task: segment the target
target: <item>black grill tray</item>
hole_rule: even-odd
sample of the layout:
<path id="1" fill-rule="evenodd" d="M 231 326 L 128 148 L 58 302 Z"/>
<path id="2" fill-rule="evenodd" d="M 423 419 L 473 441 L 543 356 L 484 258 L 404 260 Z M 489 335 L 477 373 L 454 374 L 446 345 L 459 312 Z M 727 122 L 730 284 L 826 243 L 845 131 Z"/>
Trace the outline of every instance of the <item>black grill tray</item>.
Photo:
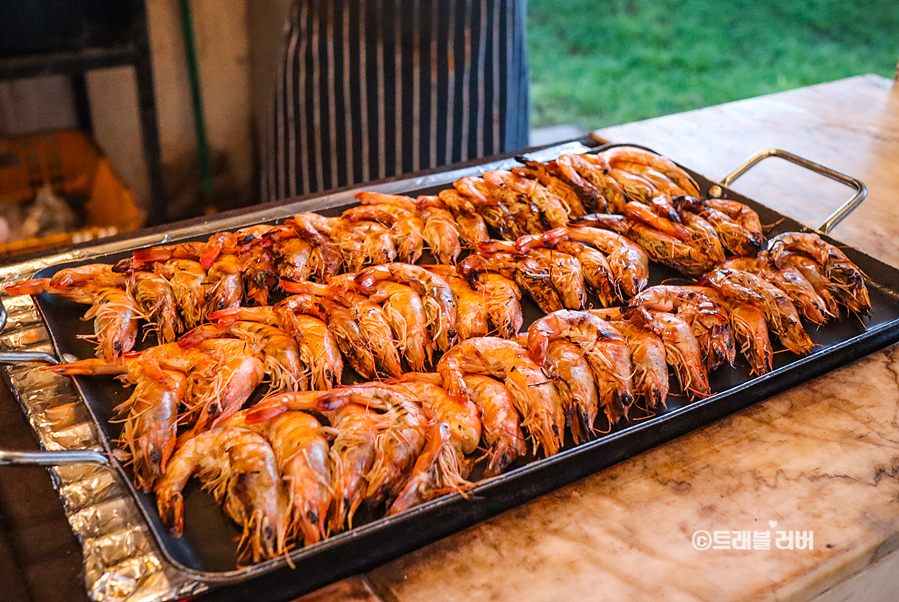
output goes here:
<path id="1" fill-rule="evenodd" d="M 738 354 L 736 368 L 722 368 L 709 375 L 713 396 L 692 402 L 682 395 L 670 395 L 667 409 L 652 417 L 636 411 L 631 418 L 592 442 L 575 447 L 569 440 L 564 450 L 553 458 L 520 458 L 509 472 L 478 485 L 466 497 L 447 495 L 390 518 L 363 517 L 355 529 L 290 554 L 296 569 L 289 568 L 284 557 L 237 570 L 235 550 L 239 529 L 227 518 L 215 502 L 193 482 L 185 491 L 185 531 L 182 539 L 169 536 L 159 520 L 153 495 L 130 489 L 168 560 L 181 570 L 209 583 L 230 586 L 212 589 L 211 598 L 234 599 L 276 589 L 287 598 L 307 592 L 325 584 L 368 569 L 587 476 L 813 378 L 854 361 L 899 340 L 899 271 L 851 248 L 843 248 L 849 258 L 865 272 L 873 309 L 864 319 L 851 315 L 821 327 L 805 323 L 816 348 L 804 358 L 787 352 L 774 354 L 774 370 L 760 377 L 753 377 L 745 360 Z M 58 352 L 91 358 L 93 347 L 76 336 L 91 334 L 91 325 L 81 319 L 86 307 L 45 293 L 35 299 Z M 112 451 L 120 434 L 120 425 L 111 421 L 114 408 L 131 393 L 110 377 L 78 377 L 76 383 Z M 726 188 L 720 197 L 745 203 L 758 212 L 763 224 L 774 224 L 768 236 L 808 228 Z M 60 269 L 90 262 L 114 263 L 130 255 L 130 249 L 44 269 L 38 276 L 48 277 Z M 681 274 L 653 262 L 650 284 L 686 280 Z M 543 314 L 530 300 L 523 300 L 525 326 Z M 415 189 L 411 181 L 407 195 L 432 194 L 449 185 Z M 325 215 L 336 215 L 356 203 L 348 201 L 321 211 Z M 691 171 L 705 194 L 714 183 Z M 115 462 L 127 482 L 131 483 L 130 469 Z M 345 195 L 368 189 L 372 186 L 362 186 Z M 212 220 L 208 233 L 218 231 Z M 484 171 L 495 165 L 485 162 Z"/>

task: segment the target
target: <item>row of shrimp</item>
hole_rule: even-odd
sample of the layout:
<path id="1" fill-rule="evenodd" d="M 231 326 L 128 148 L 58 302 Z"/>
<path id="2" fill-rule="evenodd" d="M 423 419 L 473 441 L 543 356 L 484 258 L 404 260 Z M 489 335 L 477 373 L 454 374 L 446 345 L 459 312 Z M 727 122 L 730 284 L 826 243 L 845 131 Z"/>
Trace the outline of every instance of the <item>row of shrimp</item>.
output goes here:
<path id="1" fill-rule="evenodd" d="M 244 531 L 239 547 L 240 562 L 255 562 L 287 553 L 294 545 L 310 545 L 352 527 L 358 509 L 365 507 L 369 517 L 383 512 L 393 515 L 443 494 L 470 488 L 469 476 L 476 463 L 485 459 L 484 476 L 498 475 L 527 451 L 522 428 L 527 429 L 517 410 L 520 395 L 498 380 L 470 367 L 461 372 L 403 374 L 397 379 L 343 386 L 326 391 L 289 392 L 270 395 L 252 407 L 238 412 L 214 427 L 184 439 L 172 455 L 155 487 L 158 508 L 164 523 L 176 536 L 182 534 L 185 520 L 182 491 L 194 474 Z M 443 386 L 445 379 L 458 377 L 465 385 L 464 393 L 452 395 Z"/>

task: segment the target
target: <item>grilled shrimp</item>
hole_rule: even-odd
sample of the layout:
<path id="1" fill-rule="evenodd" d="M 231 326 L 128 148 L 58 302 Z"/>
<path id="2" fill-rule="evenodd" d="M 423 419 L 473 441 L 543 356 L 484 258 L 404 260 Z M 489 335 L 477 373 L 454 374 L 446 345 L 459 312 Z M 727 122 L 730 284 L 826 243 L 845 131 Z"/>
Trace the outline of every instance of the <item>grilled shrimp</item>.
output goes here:
<path id="1" fill-rule="evenodd" d="M 707 370 L 711 372 L 725 363 L 733 365 L 735 352 L 730 329 L 730 318 L 726 307 L 699 289 L 688 287 L 660 285 L 648 288 L 633 298 L 630 303 L 630 307 L 643 306 L 651 310 L 673 313 L 690 324 L 704 354 Z"/>
<path id="2" fill-rule="evenodd" d="M 68 268 L 64 268 L 56 272 L 50 279 L 50 286 L 54 288 L 82 287 L 87 285 L 97 287 L 125 288 L 127 281 L 127 275 L 116 271 L 108 264 L 95 263 Z"/>
<path id="3" fill-rule="evenodd" d="M 532 257 L 541 257 L 549 264 L 550 280 L 565 308 L 570 309 L 580 309 L 584 307 L 586 296 L 583 268 L 577 257 L 559 250 L 536 248 L 529 252 Z"/>
<path id="4" fill-rule="evenodd" d="M 332 503 L 331 484 L 331 468 L 329 443 L 318 420 L 302 411 L 286 412 L 270 420 L 253 424 L 246 424 L 246 409 L 232 417 L 225 426 L 239 428 L 248 428 L 262 434 L 270 444 L 287 491 L 290 504 L 291 522 L 288 532 L 289 537 L 302 533 L 305 546 L 311 545 L 327 537 L 328 511 Z"/>
<path id="5" fill-rule="evenodd" d="M 632 224 L 630 232 L 635 242 L 646 251 L 653 260 L 669 266 L 685 274 L 696 276 L 703 274 L 714 266 L 714 260 L 697 247 L 637 222 Z"/>
<path id="6" fill-rule="evenodd" d="M 636 147 L 626 146 L 618 146 L 597 153 L 597 158 L 606 161 L 611 167 L 622 162 L 644 165 L 664 175 L 675 184 L 692 196 L 699 196 L 698 186 L 693 178 L 667 158 Z"/>
<path id="7" fill-rule="evenodd" d="M 479 252 L 468 256 L 456 269 L 472 283 L 484 272 L 494 271 L 508 278 L 513 278 L 520 288 L 525 289 L 544 313 L 564 308 L 562 300 L 552 282 L 552 265 L 544 258 L 537 255 L 523 255 L 505 251 L 492 253 Z M 486 241 L 483 245 L 507 245 L 506 241 Z"/>
<path id="8" fill-rule="evenodd" d="M 206 276 L 206 270 L 196 261 L 184 259 L 173 259 L 163 262 L 154 262 L 153 271 L 163 277 L 169 282 L 177 309 L 186 327 L 191 328 L 202 322 L 205 318 L 204 312 L 205 306 L 203 283 Z"/>
<path id="9" fill-rule="evenodd" d="M 750 225 L 750 229 L 730 217 L 727 213 L 716 208 L 708 201 L 688 196 L 678 196 L 673 199 L 674 204 L 682 213 L 693 212 L 702 216 L 710 223 L 715 230 L 722 245 L 737 256 L 754 256 L 763 248 L 765 239 L 760 227 L 756 230 L 755 225 L 759 223 L 757 215 L 753 218 L 747 217 L 741 221 Z M 715 203 L 719 208 L 722 205 Z M 751 211 L 747 206 L 746 210 Z"/>
<path id="10" fill-rule="evenodd" d="M 478 213 L 483 216 L 486 222 L 501 233 L 506 238 L 514 238 L 528 232 L 529 220 L 534 221 L 534 216 L 528 211 L 522 214 L 522 220 L 516 220 L 515 216 L 521 214 L 520 203 L 514 203 L 515 215 L 512 213 L 512 209 L 496 198 L 495 189 L 482 179 L 470 176 L 466 176 L 457 180 L 452 184 L 463 197 L 472 199 L 471 203 L 477 206 Z M 535 224 L 535 228 L 539 228 L 539 224 Z"/>
<path id="11" fill-rule="evenodd" d="M 546 456 L 556 455 L 563 443 L 565 419 L 562 409 L 562 403 L 555 388 L 529 356 L 526 349 L 515 342 L 494 337 L 482 337 L 465 340 L 456 345 L 443 356 L 437 366 L 437 370 L 444 379 L 444 386 L 451 395 L 460 395 L 467 391 L 464 376 L 476 374 L 503 379 L 517 410 L 523 419 L 522 424 L 533 436 L 535 450 L 541 446 Z"/>
<path id="12" fill-rule="evenodd" d="M 779 257 L 783 265 L 799 270 L 812 286 L 825 305 L 827 312 L 833 316 L 839 316 L 839 308 L 836 291 L 837 287 L 828 279 L 824 276 L 819 265 L 812 259 L 803 255 L 786 252 Z"/>
<path id="13" fill-rule="evenodd" d="M 326 409 L 325 395 L 311 392 L 292 392 L 267 397 L 245 413 L 245 421 L 249 424 L 263 423 L 283 414 L 289 410 L 296 411 L 304 410 L 321 412 L 327 417 L 336 436 L 330 448 L 332 508 L 328 525 L 332 532 L 342 531 L 347 524 L 351 529 L 354 514 L 364 500 L 368 484 L 366 477 L 375 463 L 379 434 L 390 425 L 386 414 L 381 414 L 356 403 L 344 403 L 333 409 Z"/>
<path id="14" fill-rule="evenodd" d="M 647 403 L 647 410 L 653 410 L 660 406 L 664 407 L 669 389 L 669 384 L 665 346 L 660 337 L 636 322 L 626 319 L 618 307 L 599 310 L 589 310 L 590 313 L 606 320 L 621 333 L 627 342 L 631 353 L 631 359 L 634 366 L 634 386 L 636 391 L 643 396 Z"/>
<path id="15" fill-rule="evenodd" d="M 511 462 L 527 453 L 527 448 L 521 431 L 519 418 L 514 406 L 510 393 L 506 386 L 493 378 L 479 375 L 466 375 L 464 379 L 467 394 L 478 409 L 484 439 L 488 446 L 486 454 L 489 461 L 484 473 L 485 478 L 500 475 Z"/>
<path id="16" fill-rule="evenodd" d="M 383 265 L 370 267 L 357 275 L 354 280 L 364 294 L 368 292 L 378 281 L 390 280 L 412 286 L 422 298 L 429 325 L 432 340 L 436 343 L 438 349 L 445 351 L 449 348 L 456 336 L 455 328 L 457 313 L 455 298 L 448 281 L 420 266 L 400 263 L 390 263 Z"/>
<path id="17" fill-rule="evenodd" d="M 452 211 L 458 230 L 460 240 L 469 248 L 476 249 L 478 244 L 490 238 L 484 218 L 477 213 L 477 209 L 469 199 L 454 189 L 446 189 L 439 192 L 439 200 Z"/>
<path id="18" fill-rule="evenodd" d="M 768 254 L 775 266 L 779 267 L 783 265 L 782 255 L 788 251 L 807 254 L 818 263 L 824 274 L 833 284 L 833 290 L 841 302 L 845 304 L 849 309 L 858 313 L 867 313 L 871 308 L 870 298 L 864 282 L 864 273 L 840 250 L 812 233 L 791 232 L 778 235 L 770 241 Z"/>
<path id="19" fill-rule="evenodd" d="M 543 186 L 561 202 L 567 216 L 571 218 L 579 218 L 587 213 L 582 202 L 574 189 L 560 178 L 550 173 L 546 167 L 539 163 L 534 162 L 525 167 L 515 167 L 510 170 L 515 176 L 528 178 L 537 181 Z M 534 164 L 540 166 L 535 168 Z"/>
<path id="20" fill-rule="evenodd" d="M 265 369 L 271 378 L 271 391 L 286 391 L 307 390 L 308 384 L 305 371 L 295 339 L 276 326 L 254 321 L 235 320 L 202 325 L 185 334 L 178 342 L 185 347 L 192 346 L 203 340 L 233 336 L 246 342 L 255 353 L 260 353 L 264 356 Z"/>
<path id="21" fill-rule="evenodd" d="M 560 240 L 555 240 L 551 238 L 541 238 L 543 235 L 528 235 L 516 242 L 516 248 L 528 248 L 546 245 L 556 249 L 561 252 L 575 257 L 581 265 L 583 279 L 598 298 L 603 306 L 611 305 L 617 298 L 615 287 L 615 281 L 607 258 L 598 250 L 585 244 L 564 239 Z"/>
<path id="22" fill-rule="evenodd" d="M 474 287 L 483 297 L 489 319 L 500 336 L 504 338 L 510 338 L 519 332 L 523 323 L 522 309 L 520 304 L 521 292 L 518 286 L 511 280 L 501 275 L 488 272 L 477 273 Z"/>
<path id="23" fill-rule="evenodd" d="M 150 262 L 167 261 L 173 259 L 186 259 L 198 261 L 203 253 L 206 245 L 206 242 L 186 242 L 170 245 L 164 245 L 137 250 L 132 253 L 133 259 L 138 262 Z"/>
<path id="24" fill-rule="evenodd" d="M 611 271 L 615 278 L 615 286 L 619 293 L 631 297 L 647 286 L 649 274 L 647 255 L 640 247 L 616 233 L 597 228 L 581 226 L 573 226 L 566 228 L 553 230 L 545 233 L 538 238 L 520 239 L 516 244 L 522 251 L 529 246 L 552 246 L 563 240 L 569 240 L 594 246 L 606 255 Z"/>
<path id="25" fill-rule="evenodd" d="M 515 193 L 523 195 L 536 205 L 540 214 L 545 217 L 548 227 L 552 228 L 567 226 L 569 219 L 569 210 L 559 197 L 538 182 L 506 170 L 493 170 L 482 175 L 484 179 L 495 186 L 501 186 Z"/>
<path id="26" fill-rule="evenodd" d="M 183 505 L 182 490 L 191 476 L 196 472 L 205 489 L 209 490 L 231 518 L 243 527 L 243 535 L 238 547 L 240 562 L 255 562 L 269 558 L 273 558 L 286 552 L 285 542 L 290 521 L 289 501 L 280 476 L 273 451 L 263 436 L 248 430 L 236 428 L 219 428 L 199 434 L 183 443 L 172 457 L 164 476 L 156 485 L 157 506 L 163 522 L 176 537 L 183 533 Z"/>
<path id="27" fill-rule="evenodd" d="M 806 318 L 818 324 L 822 324 L 833 315 L 828 312 L 826 303 L 817 293 L 812 285 L 800 271 L 787 265 L 777 269 L 765 259 L 740 257 L 730 259 L 724 263 L 723 267 L 736 269 L 751 273 L 761 277 L 787 294 L 793 302 Z"/>
<path id="28" fill-rule="evenodd" d="M 649 205 L 652 198 L 660 193 L 650 182 L 636 174 L 620 169 L 610 168 L 607 174 L 616 181 L 630 200 Z"/>
<path id="29" fill-rule="evenodd" d="M 189 394 L 184 404 L 193 422 L 193 433 L 201 432 L 209 426 L 216 427 L 242 408 L 265 375 L 265 363 L 244 341 L 233 339 L 210 339 L 197 342 L 196 349 L 212 357 L 213 362 L 189 371 Z"/>
<path id="30" fill-rule="evenodd" d="M 339 286 L 324 285 L 308 282 L 282 281 L 281 286 L 287 291 L 292 293 L 316 295 L 341 304 L 350 310 L 354 321 L 363 335 L 366 348 L 372 352 L 381 370 L 392 376 L 397 376 L 402 373 L 399 355 L 395 345 L 389 321 L 381 307 L 369 301 L 367 297 L 348 290 L 341 291 Z M 343 334 L 334 333 L 340 339 Z"/>
<path id="31" fill-rule="evenodd" d="M 689 325 L 683 320 L 674 315 L 662 312 L 652 312 L 641 307 L 626 312 L 626 317 L 660 337 L 665 347 L 667 363 L 673 368 L 684 393 L 696 397 L 706 397 L 711 393 L 699 343 L 696 339 Z"/>
<path id="32" fill-rule="evenodd" d="M 445 278 L 449 284 L 456 300 L 457 308 L 457 320 L 455 329 L 459 340 L 463 340 L 474 337 L 487 336 L 489 329 L 487 307 L 483 295 L 472 289 L 464 278 L 453 268 L 449 266 L 425 266 L 431 271 Z"/>
<path id="33" fill-rule="evenodd" d="M 629 174 L 640 178 L 650 184 L 655 193 L 653 196 L 662 195 L 669 198 L 678 195 L 686 194 L 685 191 L 665 175 L 647 165 L 622 161 L 615 161 L 615 167 L 609 167 L 610 173 L 616 170 L 616 168 Z"/>
<path id="34" fill-rule="evenodd" d="M 75 302 L 92 305 L 84 315 L 85 320 L 94 319 L 93 329 L 97 355 L 110 361 L 133 349 L 139 330 L 138 319 L 143 316 L 133 297 L 124 290 L 118 288 L 85 286 L 50 287 L 50 279 L 40 278 L 6 285 L 5 290 L 8 294 L 15 295 L 50 293 L 57 294 Z"/>
<path id="35" fill-rule="evenodd" d="M 236 321 L 255 322 L 278 328 L 293 337 L 296 344 L 302 369 L 298 376 L 298 384 L 302 385 L 306 383 L 306 375 L 309 374 L 309 388 L 316 390 L 327 390 L 340 383 L 343 366 L 342 359 L 335 339 L 325 322 L 318 318 L 300 313 L 296 313 L 291 309 L 292 297 L 273 307 L 269 306 L 247 308 L 243 307 L 215 312 L 209 316 L 210 320 L 228 327 Z M 257 335 L 266 333 L 258 330 Z M 278 351 L 276 344 L 274 350 Z"/>
<path id="36" fill-rule="evenodd" d="M 530 171 L 536 175 L 538 180 L 550 189 L 556 191 L 557 195 L 566 200 L 570 199 L 566 191 L 558 192 L 558 186 L 547 183 L 555 181 L 560 183 L 567 188 L 574 192 L 585 213 L 599 211 L 607 211 L 607 204 L 601 193 L 593 186 L 584 180 L 573 170 L 567 168 L 563 170 L 561 166 L 554 161 L 544 163 L 527 159 L 526 157 L 520 156 L 515 159 L 527 167 Z M 569 178 L 564 171 L 574 176 Z M 572 209 L 577 206 L 575 204 L 571 204 Z M 574 218 L 574 211 L 569 214 Z"/>
<path id="37" fill-rule="evenodd" d="M 764 374 L 772 369 L 773 352 L 764 313 L 753 305 L 731 300 L 729 303 L 730 307 L 731 322 L 737 339 L 741 345 L 740 350 L 749 362 L 752 372 L 758 375 Z"/>
<path id="38" fill-rule="evenodd" d="M 534 322 L 528 329 L 528 346 L 532 358 L 539 366 L 543 363 L 549 342 L 554 340 L 565 339 L 577 345 L 583 352 L 592 370 L 599 392 L 599 398 L 608 419 L 613 424 L 626 417 L 633 400 L 633 371 L 628 344 L 616 329 L 600 318 L 587 312 L 563 310 L 548 315 Z"/>
<path id="39" fill-rule="evenodd" d="M 208 269 L 206 281 L 203 283 L 206 287 L 205 297 L 207 313 L 240 306 L 244 298 L 243 266 L 238 258 L 231 254 L 224 254 L 219 256 L 213 265 Z"/>
<path id="40" fill-rule="evenodd" d="M 115 408 L 115 414 L 124 417 L 120 444 L 130 457 L 136 485 L 144 491 L 149 491 L 164 472 L 175 447 L 178 422 L 178 408 L 188 395 L 188 380 L 185 374 L 176 370 L 159 369 L 154 377 L 143 367 L 138 355 L 127 358 L 119 358 L 115 360 L 91 359 L 50 367 L 54 372 L 73 375 L 86 374 L 126 374 L 125 381 L 136 388 L 127 400 Z"/>
<path id="41" fill-rule="evenodd" d="M 418 213 L 413 200 L 407 197 L 400 197 L 406 202 L 400 203 L 396 201 L 397 196 L 363 192 L 355 195 L 364 205 L 346 210 L 341 217 L 350 221 L 370 220 L 381 223 L 389 227 L 395 248 L 400 259 L 414 264 L 421 256 L 425 239 L 423 232 L 425 228 L 425 222 Z"/>
<path id="42" fill-rule="evenodd" d="M 592 439 L 595 431 L 594 424 L 599 408 L 599 400 L 597 396 L 597 385 L 593 370 L 581 350 L 576 344 L 561 339 L 551 341 L 548 346 L 544 362 L 544 370 L 552 379 L 560 397 L 567 422 L 570 426 L 574 442 L 578 444 Z"/>
<path id="43" fill-rule="evenodd" d="M 184 328 L 178 309 L 172 287 L 166 279 L 158 274 L 151 272 L 136 272 L 128 278 L 128 290 L 140 309 L 143 315 L 155 322 L 155 329 L 159 344 L 173 342 L 182 333 Z"/>
<path id="44" fill-rule="evenodd" d="M 765 239 L 760 219 L 757 213 L 745 204 L 739 202 L 711 198 L 704 201 L 706 205 L 714 209 L 723 213 L 733 220 L 742 228 L 749 233 L 751 240 L 756 241 L 754 246 L 761 246 Z"/>
<path id="45" fill-rule="evenodd" d="M 374 221 L 367 221 L 351 222 L 340 218 L 331 235 L 335 243 L 340 250 L 345 264 L 350 271 L 355 272 L 370 264 L 377 265 L 393 261 L 397 255 L 390 229 Z"/>
<path id="46" fill-rule="evenodd" d="M 344 387 L 327 392 L 327 407 L 334 409 L 346 403 L 354 403 L 385 411 L 388 425 L 383 429 L 377 440 L 376 459 L 366 478 L 369 484 L 364 497 L 377 504 L 385 500 L 395 498 L 400 492 L 415 461 L 425 443 L 429 422 L 425 415 L 409 392 L 401 387 L 368 383 L 360 386 Z"/>
<path id="47" fill-rule="evenodd" d="M 434 497 L 438 491 L 459 490 L 472 486 L 466 479 L 470 471 L 470 463 L 466 462 L 463 454 L 475 451 L 481 435 L 481 425 L 476 406 L 467 398 L 450 396 L 439 386 L 416 378 L 417 374 L 412 374 L 399 385 L 408 391 L 420 402 L 427 413 L 433 415 L 435 423 L 428 432 L 428 440 L 406 484 L 389 509 L 388 514 L 395 514 Z"/>
<path id="48" fill-rule="evenodd" d="M 704 280 L 723 295 L 757 307 L 764 312 L 769 326 L 779 337 L 783 345 L 788 349 L 798 354 L 806 353 L 813 347 L 813 343 L 801 324 L 797 310 L 786 294 L 760 277 L 744 271 L 727 268 L 718 268 L 706 274 Z"/>
<path id="49" fill-rule="evenodd" d="M 338 245 L 330 238 L 336 227 L 334 219 L 325 217 L 318 214 L 306 212 L 295 215 L 285 223 L 293 229 L 297 237 L 313 246 L 311 260 L 314 270 L 320 278 L 325 279 L 337 273 L 341 266 L 343 259 Z"/>
<path id="50" fill-rule="evenodd" d="M 385 315 L 391 326 L 401 352 L 414 371 L 423 371 L 426 364 L 431 364 L 432 349 L 427 330 L 427 319 L 421 297 L 409 286 L 390 281 L 379 281 L 372 288 L 368 299 L 374 303 L 382 303 Z"/>
<path id="51" fill-rule="evenodd" d="M 588 155 L 568 154 L 555 159 L 555 163 L 566 177 L 573 181 L 587 182 L 605 199 L 607 209 L 614 213 L 622 213 L 626 202 L 625 195 L 619 184 L 606 173 L 603 165 L 595 161 L 595 158 Z M 599 211 L 606 211 L 605 207 L 600 207 Z"/>
<path id="52" fill-rule="evenodd" d="M 455 263 L 461 251 L 460 233 L 458 224 L 438 196 L 421 196 L 416 199 L 425 223 L 422 233 L 431 251 L 436 257 L 439 263 L 446 265 L 450 265 Z"/>
<path id="53" fill-rule="evenodd" d="M 283 325 L 290 321 L 293 314 L 305 314 L 327 322 L 328 328 L 333 335 L 340 350 L 350 362 L 355 371 L 368 380 L 377 378 L 376 359 L 365 333 L 351 310 L 328 299 L 308 294 L 298 294 L 287 298 L 275 306 L 275 311 L 281 315 L 280 321 Z M 332 361 L 332 374 L 339 375 L 342 370 L 342 361 L 339 365 L 341 370 L 337 370 L 338 364 Z"/>

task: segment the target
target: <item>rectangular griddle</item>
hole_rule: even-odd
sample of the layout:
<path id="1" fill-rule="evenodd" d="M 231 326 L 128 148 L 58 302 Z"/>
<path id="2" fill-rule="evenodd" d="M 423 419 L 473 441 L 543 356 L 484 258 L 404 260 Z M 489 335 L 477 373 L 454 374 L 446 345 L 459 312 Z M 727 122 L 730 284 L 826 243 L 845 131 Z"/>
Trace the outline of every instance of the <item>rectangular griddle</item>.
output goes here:
<path id="1" fill-rule="evenodd" d="M 840 246 L 866 275 L 873 309 L 863 320 L 850 315 L 823 326 L 805 325 L 816 346 L 810 354 L 800 357 L 788 352 L 774 354 L 774 370 L 762 376 L 751 376 L 746 360 L 738 354 L 735 368 L 724 367 L 709 375 L 713 396 L 695 402 L 680 394 L 669 395 L 667 408 L 651 416 L 635 407 L 630 418 L 593 441 L 575 447 L 569 439 L 559 455 L 541 459 L 531 456 L 517 460 L 504 475 L 479 483 L 465 495 L 448 494 L 392 517 L 360 516 L 355 528 L 290 554 L 291 569 L 286 558 L 278 558 L 245 568 L 236 568 L 236 542 L 240 529 L 228 519 L 209 494 L 202 492 L 194 479 L 185 490 L 185 530 L 182 538 L 173 538 L 160 523 L 153 495 L 135 490 L 129 469 L 113 458 L 112 464 L 120 471 L 167 561 L 179 570 L 210 585 L 209 599 L 238 599 L 264 592 L 288 599 L 344 577 L 364 571 L 601 470 L 899 341 L 899 270 L 824 236 L 827 241 Z M 411 195 L 434 194 L 461 176 L 513 165 L 511 158 L 500 158 L 411 178 L 354 187 L 313 200 L 307 206 L 294 203 L 234 213 L 172 231 L 164 244 L 190 240 L 204 240 L 212 233 L 256 223 L 277 223 L 299 211 L 310 210 L 333 216 L 358 203 L 352 198 L 357 191 L 374 190 Z M 35 300 L 58 354 L 73 354 L 80 358 L 93 356 L 93 346 L 77 337 L 92 332 L 90 324 L 80 319 L 87 307 L 44 293 Z M 111 456 L 121 427 L 112 420 L 114 407 L 126 399 L 131 391 L 109 377 L 78 377 L 76 384 L 104 438 L 106 453 Z M 114 263 L 130 255 L 135 248 L 164 243 L 139 235 L 85 251 L 80 259 L 45 268 L 34 276 L 46 277 L 63 268 L 94 262 Z M 707 196 L 712 187 L 716 197 L 743 202 L 758 212 L 763 224 L 774 224 L 769 237 L 788 231 L 810 231 L 805 226 L 687 169 Z M 650 285 L 687 279 L 673 270 L 655 263 L 650 266 Z M 526 325 L 544 314 L 527 297 L 522 300 Z M 534 155 L 543 161 L 572 150 L 570 145 L 551 147 Z"/>

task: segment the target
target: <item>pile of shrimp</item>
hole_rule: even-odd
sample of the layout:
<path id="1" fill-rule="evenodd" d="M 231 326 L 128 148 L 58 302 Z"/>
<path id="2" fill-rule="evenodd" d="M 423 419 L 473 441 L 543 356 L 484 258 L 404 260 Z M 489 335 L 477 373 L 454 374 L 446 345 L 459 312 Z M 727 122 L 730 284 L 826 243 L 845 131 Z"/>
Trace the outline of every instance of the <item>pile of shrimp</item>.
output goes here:
<path id="1" fill-rule="evenodd" d="M 462 178 L 438 195 L 417 197 L 360 192 L 360 204 L 333 218 L 304 212 L 278 225 L 262 225 L 212 235 L 207 241 L 144 248 L 116 265 L 92 264 L 5 286 L 9 294 L 53 293 L 89 306 L 97 357 L 47 368 L 70 375 L 116 375 L 134 390 L 117 409 L 123 424 L 120 446 L 130 459 L 136 486 L 156 493 L 160 515 L 175 535 L 184 529 L 182 490 L 194 474 L 245 531 L 239 546 L 241 563 L 259 562 L 350 528 L 358 508 L 393 514 L 448 492 L 464 492 L 479 461 L 485 478 L 500 474 L 530 452 L 547 457 L 601 435 L 622 421 L 660 413 L 672 389 L 669 366 L 681 393 L 693 399 L 710 395 L 709 374 L 743 355 L 758 376 L 772 370 L 772 332 L 786 350 L 803 355 L 814 347 L 802 320 L 820 324 L 839 316 L 841 306 L 861 315 L 871 307 L 863 275 L 844 253 L 812 233 L 784 233 L 766 242 L 758 215 L 742 203 L 702 198 L 694 180 L 669 160 L 635 147 L 617 147 L 595 154 L 565 155 L 544 164 L 520 158 L 521 166 Z M 697 280 L 689 284 L 648 287 L 651 259 Z M 523 331 L 522 294 L 529 296 L 545 314 Z M 157 345 L 134 352 L 144 320 Z M 345 364 L 365 382 L 346 385 Z M 248 404 L 260 387 L 265 396 L 252 406 Z"/>

